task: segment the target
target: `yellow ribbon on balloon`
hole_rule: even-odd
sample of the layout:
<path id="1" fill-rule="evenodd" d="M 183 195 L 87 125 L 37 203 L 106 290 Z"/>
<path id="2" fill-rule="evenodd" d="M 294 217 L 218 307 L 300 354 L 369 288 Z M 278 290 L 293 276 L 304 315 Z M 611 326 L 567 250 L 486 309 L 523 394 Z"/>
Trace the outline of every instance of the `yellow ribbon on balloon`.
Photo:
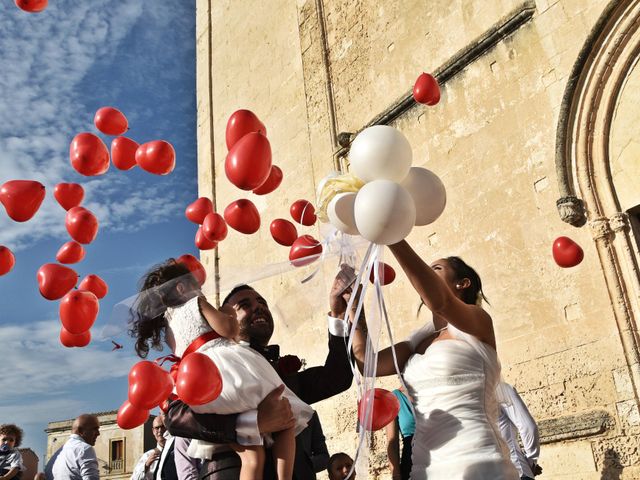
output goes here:
<path id="1" fill-rule="evenodd" d="M 329 220 L 327 213 L 327 209 L 330 202 L 337 194 L 351 192 L 356 194 L 366 183 L 351 173 L 347 173 L 326 179 L 319 192 L 316 208 L 316 216 L 323 222 L 328 222 Z"/>

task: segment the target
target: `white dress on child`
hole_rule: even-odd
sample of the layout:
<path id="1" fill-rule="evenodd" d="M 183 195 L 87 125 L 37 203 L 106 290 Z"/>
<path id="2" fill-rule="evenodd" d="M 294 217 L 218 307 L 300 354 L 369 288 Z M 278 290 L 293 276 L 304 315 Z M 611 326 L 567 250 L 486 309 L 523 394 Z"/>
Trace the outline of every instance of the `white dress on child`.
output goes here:
<path id="1" fill-rule="evenodd" d="M 191 405 L 192 410 L 197 413 L 236 414 L 257 409 L 259 403 L 273 390 L 284 383 L 268 361 L 249 346 L 242 345 L 232 340 L 221 337 L 208 342 L 197 350 L 211 358 L 219 369 L 222 379 L 222 390 L 218 398 L 204 405 Z M 175 341 L 175 355 L 181 357 L 190 344 L 200 336 L 213 331 L 200 312 L 198 297 L 194 297 L 179 307 L 167 308 L 165 316 Z M 313 413 L 312 409 L 298 398 L 289 388 L 285 388 L 283 396 L 288 399 L 296 422 L 295 429 L 296 435 L 305 428 Z M 197 458 L 205 458 L 211 455 L 213 451 L 212 444 L 202 441 L 192 440 L 188 453 Z"/>

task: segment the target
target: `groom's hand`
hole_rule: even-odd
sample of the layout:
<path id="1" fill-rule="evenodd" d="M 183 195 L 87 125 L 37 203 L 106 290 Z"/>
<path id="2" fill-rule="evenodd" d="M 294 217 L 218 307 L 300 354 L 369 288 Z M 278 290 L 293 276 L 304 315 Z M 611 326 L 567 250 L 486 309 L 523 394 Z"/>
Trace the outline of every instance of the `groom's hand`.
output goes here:
<path id="1" fill-rule="evenodd" d="M 344 263 L 336 276 L 330 292 L 330 314 L 332 317 L 339 318 L 343 317 L 346 310 L 348 300 L 351 293 L 351 287 L 356 278 L 354 268 Z"/>
<path id="2" fill-rule="evenodd" d="M 258 406 L 258 411 L 257 420 L 260 433 L 270 433 L 285 430 L 294 426 L 296 421 L 293 415 L 289 401 L 282 396 L 285 386 L 281 385 L 266 396 Z"/>

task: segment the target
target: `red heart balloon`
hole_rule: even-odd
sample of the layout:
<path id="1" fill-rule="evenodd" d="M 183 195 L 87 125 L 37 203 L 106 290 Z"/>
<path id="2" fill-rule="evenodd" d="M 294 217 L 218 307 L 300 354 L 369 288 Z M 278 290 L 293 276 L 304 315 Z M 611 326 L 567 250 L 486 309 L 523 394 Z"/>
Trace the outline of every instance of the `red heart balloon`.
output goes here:
<path id="1" fill-rule="evenodd" d="M 270 232 L 274 240 L 281 245 L 286 246 L 291 246 L 298 237 L 296 227 L 290 221 L 283 219 L 274 219 L 270 225 Z"/>
<path id="2" fill-rule="evenodd" d="M 283 179 L 283 173 L 281 169 L 276 165 L 272 165 L 270 173 L 268 177 L 264 183 L 257 188 L 253 190 L 253 193 L 257 195 L 265 195 L 270 193 L 277 189 L 281 183 Z"/>
<path id="3" fill-rule="evenodd" d="M 216 248 L 219 242 L 211 240 L 207 238 L 203 231 L 203 227 L 199 227 L 196 233 L 194 242 L 196 246 L 200 250 L 210 250 Z"/>
<path id="4" fill-rule="evenodd" d="M 289 255 L 289 259 L 294 266 L 299 267 L 307 265 L 317 260 L 323 249 L 322 245 L 313 237 L 309 235 L 304 235 L 297 238 L 291 247 Z"/>
<path id="5" fill-rule="evenodd" d="M 246 199 L 240 199 L 233 202 L 226 207 L 224 213 L 224 219 L 228 225 L 241 233 L 250 234 L 257 232 L 260 226 L 260 218 L 258 210 L 252 202 Z"/>
<path id="6" fill-rule="evenodd" d="M 272 157 L 270 144 L 267 138 L 262 134 L 253 132 L 246 135 L 237 142 L 227 156 L 225 162 L 225 172 L 229 181 L 237 187 L 243 190 L 253 190 L 258 188 L 266 181 L 270 174 L 272 165 Z"/>
<path id="7" fill-rule="evenodd" d="M 133 366 L 129 373 L 129 379 L 128 400 L 134 406 L 141 409 L 151 409 L 156 407 L 163 401 L 167 399 L 174 387 L 174 383 L 169 373 L 154 362 L 146 361 L 140 361 Z"/>
<path id="8" fill-rule="evenodd" d="M 66 294 L 61 300 L 59 310 L 60 318 L 63 326 L 69 333 L 76 334 L 80 334 L 90 329 L 93 325 L 97 317 L 99 310 L 99 303 L 97 298 L 92 292 L 80 290 L 73 290 Z"/>
<path id="9" fill-rule="evenodd" d="M 221 392 L 223 387 L 221 375 L 215 363 L 207 356 L 201 353 L 196 352 L 190 354 L 183 358 L 180 364 L 177 376 L 176 389 L 178 395 L 183 402 L 189 405 L 200 405 L 211 402 L 217 398 Z"/>
<path id="10" fill-rule="evenodd" d="M 203 232 L 206 237 L 211 241 L 219 242 L 225 239 L 228 233 L 228 229 L 223 217 L 217 213 L 210 213 L 204 220 L 202 227 Z"/>
<path id="11" fill-rule="evenodd" d="M 436 79 L 431 75 L 427 73 L 422 73 L 417 79 L 413 88 L 413 97 L 416 102 L 432 106 L 437 104 L 440 99 L 440 88 Z"/>
<path id="12" fill-rule="evenodd" d="M 385 263 L 381 262 L 378 265 L 378 275 L 380 283 L 383 286 L 387 285 L 391 283 L 395 280 L 396 274 L 394 269 L 389 265 Z M 370 276 L 370 282 L 374 284 L 375 278 L 375 272 L 374 267 L 371 271 Z"/>
<path id="13" fill-rule="evenodd" d="M 82 186 L 76 183 L 58 183 L 54 189 L 54 197 L 63 208 L 67 210 L 80 205 L 84 197 L 84 190 Z"/>
<path id="14" fill-rule="evenodd" d="M 397 397 L 392 393 L 387 390 L 379 388 L 375 388 L 372 400 L 369 399 L 368 393 L 358 402 L 358 416 L 360 424 L 365 427 L 368 431 L 375 431 L 380 430 L 396 418 L 398 414 L 400 406 Z M 365 411 L 371 400 L 373 402 L 372 421 L 370 429 L 366 424 Z"/>
<path id="15" fill-rule="evenodd" d="M 32 13 L 37 13 L 43 11 L 48 5 L 48 0 L 15 0 L 16 6 L 24 11 Z"/>
<path id="16" fill-rule="evenodd" d="M 92 293 L 99 299 L 104 298 L 108 293 L 108 286 L 106 282 L 99 276 L 94 274 L 90 274 L 83 279 L 78 286 L 78 289 L 84 291 L 88 291 Z"/>
<path id="17" fill-rule="evenodd" d="M 111 146 L 111 158 L 114 166 L 120 170 L 131 170 L 136 164 L 135 154 L 139 146 L 139 144 L 133 140 L 123 136 L 119 136 L 112 141 Z"/>
<path id="18" fill-rule="evenodd" d="M 568 268 L 576 266 L 581 263 L 584 257 L 584 253 L 581 247 L 575 242 L 569 238 L 564 236 L 562 236 L 557 238 L 554 242 L 552 250 L 554 260 L 561 268 Z"/>
<path id="19" fill-rule="evenodd" d="M 73 334 L 69 332 L 63 327 L 61 327 L 60 336 L 60 341 L 62 345 L 68 348 L 77 347 L 84 347 L 90 343 L 91 339 L 91 334 L 89 330 L 86 331 L 80 334 Z"/>
<path id="20" fill-rule="evenodd" d="M 69 241 L 62 245 L 62 246 L 58 251 L 56 255 L 56 259 L 59 263 L 66 264 L 72 264 L 80 262 L 85 256 L 85 250 L 83 246 L 78 243 L 74 241 Z"/>
<path id="21" fill-rule="evenodd" d="M 191 272 L 201 286 L 205 283 L 206 279 L 206 271 L 202 264 L 198 260 L 197 258 L 189 254 L 185 254 L 176 259 L 177 262 L 185 265 Z"/>
<path id="22" fill-rule="evenodd" d="M 81 174 L 87 176 L 94 176 L 101 175 L 107 172 L 109 168 L 109 153 L 105 144 L 100 138 L 91 133 L 84 132 L 75 136 L 70 145 L 70 159 L 72 167 Z"/>
<path id="23" fill-rule="evenodd" d="M 11 250 L 5 246 L 0 245 L 0 276 L 4 275 L 11 271 L 15 264 L 15 257 Z"/>
<path id="24" fill-rule="evenodd" d="M 227 149 L 231 150 L 238 141 L 247 134 L 253 132 L 258 132 L 265 136 L 267 133 L 266 128 L 264 125 L 252 111 L 240 109 L 233 113 L 229 118 L 226 129 L 226 141 Z"/>
<path id="25" fill-rule="evenodd" d="M 297 222 L 301 224 L 306 226 L 310 226 L 315 223 L 317 218 L 315 214 L 315 209 L 311 202 L 301 199 L 296 201 L 291 205 L 290 209 L 290 213 L 293 219 Z"/>
<path id="26" fill-rule="evenodd" d="M 213 205 L 212 201 L 208 198 L 204 197 L 200 197 L 186 208 L 185 215 L 189 221 L 197 224 L 202 225 L 206 216 L 214 211 Z"/>
<path id="27" fill-rule="evenodd" d="M 120 407 L 117 414 L 117 424 L 122 429 L 127 430 L 135 428 L 145 423 L 149 416 L 149 411 L 144 409 L 140 409 L 134 406 L 127 400 Z"/>
<path id="28" fill-rule="evenodd" d="M 123 113 L 114 107 L 103 107 L 98 109 L 94 118 L 94 124 L 99 131 L 107 135 L 121 135 L 128 130 L 128 123 L 127 119 Z"/>
<path id="29" fill-rule="evenodd" d="M 28 180 L 12 180 L 4 183 L 0 188 L 0 201 L 3 205 L 9 217 L 18 222 L 24 222 L 29 220 L 35 215 L 43 201 L 45 196 L 45 186 L 39 182 Z"/>
<path id="30" fill-rule="evenodd" d="M 175 150 L 171 144 L 163 140 L 155 140 L 141 145 L 137 150 L 135 156 L 136 163 L 144 170 L 151 173 L 159 175 L 166 175 L 172 172 L 175 167 Z"/>
<path id="31" fill-rule="evenodd" d="M 84 244 L 89 244 L 96 238 L 99 226 L 98 221 L 94 214 L 84 207 L 72 207 L 67 213 L 65 221 L 66 228 L 71 237 L 78 242 Z"/>
<path id="32" fill-rule="evenodd" d="M 41 295 L 48 300 L 56 300 L 61 298 L 76 285 L 78 279 L 78 275 L 73 269 L 57 264 L 49 263 L 41 266 L 37 272 L 37 279 Z"/>

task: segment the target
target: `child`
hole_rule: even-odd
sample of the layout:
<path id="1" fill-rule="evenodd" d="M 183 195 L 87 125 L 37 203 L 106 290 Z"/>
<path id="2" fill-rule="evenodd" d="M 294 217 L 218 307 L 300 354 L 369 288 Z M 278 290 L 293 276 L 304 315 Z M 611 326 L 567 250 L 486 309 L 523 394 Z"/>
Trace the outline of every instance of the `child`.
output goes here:
<path id="1" fill-rule="evenodd" d="M 161 348 L 162 336 L 177 356 L 182 356 L 189 346 L 204 335 L 216 335 L 197 350 L 213 359 L 221 374 L 223 386 L 220 396 L 208 404 L 190 407 L 197 413 L 233 414 L 256 409 L 261 400 L 270 392 L 283 383 L 267 360 L 251 348 L 238 344 L 235 340 L 239 327 L 232 308 L 223 306 L 223 311 L 215 309 L 202 295 L 198 283 L 186 267 L 171 259 L 149 271 L 143 279 L 141 291 L 133 315 L 131 334 L 137 336 L 136 350 L 143 359 L 148 352 L 149 346 Z M 313 413 L 312 409 L 295 396 L 290 390 L 285 389 L 284 395 L 289 401 L 297 423 L 295 427 L 274 434 L 273 453 L 279 480 L 292 480 L 295 451 L 295 436 L 305 428 Z M 260 445 L 246 446 L 233 445 L 242 459 L 241 480 L 259 480 L 263 478 L 264 450 Z M 205 442 L 194 440 L 189 451 L 191 455 L 203 455 Z"/>
<path id="2" fill-rule="evenodd" d="M 19 427 L 13 424 L 2 424 L 0 427 L 0 480 L 8 480 L 12 479 L 17 480 L 19 479 L 24 468 L 21 455 L 18 449 L 21 443 L 23 432 Z"/>

